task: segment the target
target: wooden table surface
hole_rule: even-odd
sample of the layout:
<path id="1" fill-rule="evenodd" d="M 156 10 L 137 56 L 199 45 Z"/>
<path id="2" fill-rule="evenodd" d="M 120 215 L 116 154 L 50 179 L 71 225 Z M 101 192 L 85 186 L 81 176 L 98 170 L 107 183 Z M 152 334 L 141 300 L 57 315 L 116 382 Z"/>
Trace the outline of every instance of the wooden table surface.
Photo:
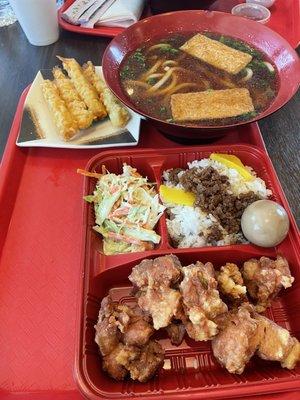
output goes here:
<path id="1" fill-rule="evenodd" d="M 101 62 L 102 53 L 111 39 L 83 36 L 73 33 L 62 31 L 58 42 L 52 45 L 43 47 L 36 47 L 29 44 L 18 23 L 16 23 L 8 27 L 0 28 L 0 86 L 1 90 L 0 101 L 0 118 L 1 124 L 0 147 L 0 155 L 2 155 L 20 95 L 26 86 L 31 83 L 39 69 L 48 69 L 57 64 L 56 54 L 68 57 L 74 57 L 81 63 L 90 60 L 98 66 Z M 300 148 L 300 90 L 294 98 L 280 110 L 263 120 L 259 123 L 267 149 L 272 160 L 290 205 L 298 224 L 300 224 L 300 184 L 299 180 L 300 162 L 299 152 Z"/>

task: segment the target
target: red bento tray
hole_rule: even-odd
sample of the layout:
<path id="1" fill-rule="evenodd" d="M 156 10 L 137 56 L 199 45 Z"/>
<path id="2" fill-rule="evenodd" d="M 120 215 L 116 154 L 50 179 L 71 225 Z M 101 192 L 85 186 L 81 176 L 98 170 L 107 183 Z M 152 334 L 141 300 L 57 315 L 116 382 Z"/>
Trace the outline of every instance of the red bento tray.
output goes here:
<path id="1" fill-rule="evenodd" d="M 220 366 L 213 358 L 209 342 L 195 342 L 187 337 L 179 347 L 172 345 L 164 333 L 158 332 L 158 337 L 166 352 L 164 367 L 155 378 L 143 384 L 130 381 L 115 382 L 103 372 L 97 346 L 94 341 L 96 323 L 102 298 L 110 293 L 113 300 L 122 304 L 131 304 L 135 300 L 130 294 L 132 287 L 128 279 L 131 269 L 145 258 L 152 258 L 171 253 L 177 255 L 184 266 L 199 260 L 203 262 L 212 261 L 216 268 L 228 262 L 241 263 L 253 257 L 258 258 L 262 256 L 276 257 L 277 253 L 285 255 L 290 264 L 292 273 L 295 277 L 295 284 L 291 289 L 284 291 L 267 312 L 268 316 L 300 339 L 300 320 L 295 317 L 300 311 L 300 243 L 297 229 L 268 156 L 261 150 L 253 146 L 241 145 L 222 146 L 215 145 L 189 148 L 183 147 L 171 149 L 119 151 L 117 155 L 112 151 L 104 152 L 91 159 L 85 169 L 100 172 L 103 164 L 111 172 L 120 174 L 123 162 L 133 166 L 145 177 L 160 186 L 162 171 L 171 167 L 186 168 L 187 162 L 208 157 L 213 152 L 233 154 L 239 157 L 243 163 L 252 167 L 273 192 L 272 198 L 283 205 L 287 210 L 291 219 L 291 228 L 288 236 L 277 248 L 265 249 L 249 244 L 236 245 L 220 247 L 207 247 L 188 249 L 174 249 L 168 239 L 165 217 L 160 218 L 157 229 L 162 238 L 160 245 L 154 250 L 137 253 L 109 256 L 101 255 L 101 238 L 92 228 L 94 221 L 93 205 L 85 203 L 83 217 L 84 239 L 81 296 L 80 313 L 77 329 L 79 333 L 76 345 L 76 354 L 75 373 L 80 390 L 88 399 L 132 399 L 136 397 L 144 399 L 160 398 L 165 400 L 182 398 L 186 396 L 190 399 L 240 398 L 244 396 L 269 394 L 294 389 L 300 390 L 300 365 L 292 371 L 284 370 L 276 363 L 266 362 L 254 358 L 244 373 L 238 376 L 230 374 Z M 92 193 L 96 182 L 95 178 L 85 178 L 84 195 Z"/>
<path id="2" fill-rule="evenodd" d="M 278 33 L 283 37 L 295 48 L 298 46 L 300 39 L 300 26 L 299 22 L 300 16 L 300 5 L 298 0 L 277 0 L 270 10 L 271 12 L 271 19 L 266 25 Z M 62 19 L 61 15 L 63 11 L 67 9 L 75 0 L 66 0 L 65 4 L 58 10 L 58 20 L 60 25 L 63 29 L 82 34 L 98 36 L 114 37 L 123 31 L 125 28 L 111 27 L 104 27 L 98 26 L 94 28 L 84 28 L 70 24 Z M 223 11 L 230 12 L 234 5 L 245 2 L 242 0 L 218 0 L 212 4 L 212 9 Z M 151 15 L 151 14 L 147 6 L 141 18 Z"/>
<path id="3" fill-rule="evenodd" d="M 21 96 L 1 164 L 0 175 L 0 294 L 0 357 L 3 361 L 0 366 L 0 399 L 13 400 L 17 397 L 23 400 L 76 400 L 83 399 L 73 377 L 76 337 L 78 333 L 75 322 L 80 300 L 78 286 L 83 280 L 81 259 L 82 235 L 82 176 L 76 174 L 76 168 L 83 168 L 89 159 L 100 152 L 94 149 L 80 150 L 41 148 L 20 148 L 15 145 L 19 129 L 27 88 Z M 227 136 L 217 140 L 221 144 L 243 143 L 255 145 L 265 150 L 258 124 L 251 124 L 229 131 Z M 176 148 L 177 144 L 167 139 L 144 121 L 138 148 Z M 297 394 L 292 393 L 264 396 L 264 399 L 291 400 L 297 399 Z M 291 390 L 298 390 L 292 386 Z"/>

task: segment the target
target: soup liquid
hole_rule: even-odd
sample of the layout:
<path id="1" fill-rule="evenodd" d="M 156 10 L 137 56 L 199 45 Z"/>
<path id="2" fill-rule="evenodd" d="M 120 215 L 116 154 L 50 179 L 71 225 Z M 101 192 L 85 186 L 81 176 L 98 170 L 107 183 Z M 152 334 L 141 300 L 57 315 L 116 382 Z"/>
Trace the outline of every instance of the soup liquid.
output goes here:
<path id="1" fill-rule="evenodd" d="M 174 123 L 170 106 L 171 95 L 175 93 L 184 93 L 235 88 L 247 88 L 251 96 L 255 111 L 237 117 L 180 122 L 181 125 L 196 126 L 200 124 L 209 126 L 228 125 L 241 121 L 249 121 L 268 108 L 276 96 L 278 89 L 278 75 L 275 68 L 263 53 L 241 41 L 233 38 L 209 32 L 202 32 L 207 36 L 235 49 L 251 54 L 253 58 L 246 68 L 237 74 L 233 75 L 212 66 L 178 49 L 196 33 L 175 34 L 155 40 L 129 54 L 121 65 L 120 74 L 123 89 L 137 109 L 151 117 L 169 122 Z"/>

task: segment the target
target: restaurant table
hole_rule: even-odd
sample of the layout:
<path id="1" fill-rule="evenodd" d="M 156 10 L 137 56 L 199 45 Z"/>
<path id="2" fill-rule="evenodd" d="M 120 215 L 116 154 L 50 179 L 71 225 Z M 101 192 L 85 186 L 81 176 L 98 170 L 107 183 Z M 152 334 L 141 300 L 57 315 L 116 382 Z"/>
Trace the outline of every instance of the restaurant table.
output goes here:
<path id="1" fill-rule="evenodd" d="M 74 57 L 81 63 L 90 60 L 96 65 L 100 65 L 103 52 L 110 40 L 106 38 L 83 36 L 62 30 L 58 43 L 44 47 L 36 47 L 29 44 L 18 23 L 8 26 L 0 29 L 0 86 L 1 90 L 0 101 L 0 154 L 3 153 L 19 98 L 22 92 L 33 80 L 38 70 L 43 69 L 50 69 L 58 63 L 56 56 Z M 279 111 L 259 122 L 267 150 L 272 160 L 296 220 L 300 224 L 300 204 L 299 200 L 300 188 L 299 181 L 300 159 L 299 155 L 300 145 L 300 93 L 298 92 L 294 98 Z M 5 382 L 5 369 L 9 368 L 4 359 L 0 360 L 0 399 L 11 398 L 15 397 L 1 391 L 3 387 L 15 388 L 17 397 L 18 392 L 23 392 L 17 376 L 14 382 Z M 74 399 L 80 398 L 79 394 L 68 394 L 68 390 L 73 391 L 71 375 L 64 388 L 65 392 L 61 396 L 55 395 L 55 398 Z M 53 398 L 49 392 L 49 397 L 37 394 L 35 399 Z M 22 325 L 17 333 L 22 341 Z M 44 374 L 47 374 L 47 365 L 40 365 L 44 370 Z M 31 368 L 26 363 L 23 368 Z M 35 382 L 34 388 L 39 384 Z M 70 365 L 70 371 L 74 367 Z M 274 398 L 280 398 L 279 394 Z M 19 398 L 23 398 L 22 393 Z M 296 398 L 291 396 L 291 400 Z"/>

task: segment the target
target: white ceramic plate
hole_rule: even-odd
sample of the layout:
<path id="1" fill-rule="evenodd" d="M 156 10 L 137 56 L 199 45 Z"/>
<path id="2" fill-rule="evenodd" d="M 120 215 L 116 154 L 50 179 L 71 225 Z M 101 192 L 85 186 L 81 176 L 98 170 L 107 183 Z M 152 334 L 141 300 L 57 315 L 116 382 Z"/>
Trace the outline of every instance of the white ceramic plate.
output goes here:
<path id="1" fill-rule="evenodd" d="M 82 130 L 71 140 L 67 142 L 63 141 L 60 137 L 42 93 L 41 86 L 42 79 L 53 79 L 50 69 L 38 72 L 31 86 L 26 98 L 20 127 L 20 131 L 16 143 L 17 145 L 23 147 L 44 147 L 67 148 L 79 149 L 88 148 L 102 148 L 111 147 L 134 146 L 138 144 L 140 128 L 141 117 L 132 111 L 128 109 L 131 117 L 127 125 L 123 128 L 117 128 L 113 127 L 108 117 L 103 120 L 93 123 L 90 128 Z M 102 77 L 102 67 L 96 67 L 96 71 Z"/>

